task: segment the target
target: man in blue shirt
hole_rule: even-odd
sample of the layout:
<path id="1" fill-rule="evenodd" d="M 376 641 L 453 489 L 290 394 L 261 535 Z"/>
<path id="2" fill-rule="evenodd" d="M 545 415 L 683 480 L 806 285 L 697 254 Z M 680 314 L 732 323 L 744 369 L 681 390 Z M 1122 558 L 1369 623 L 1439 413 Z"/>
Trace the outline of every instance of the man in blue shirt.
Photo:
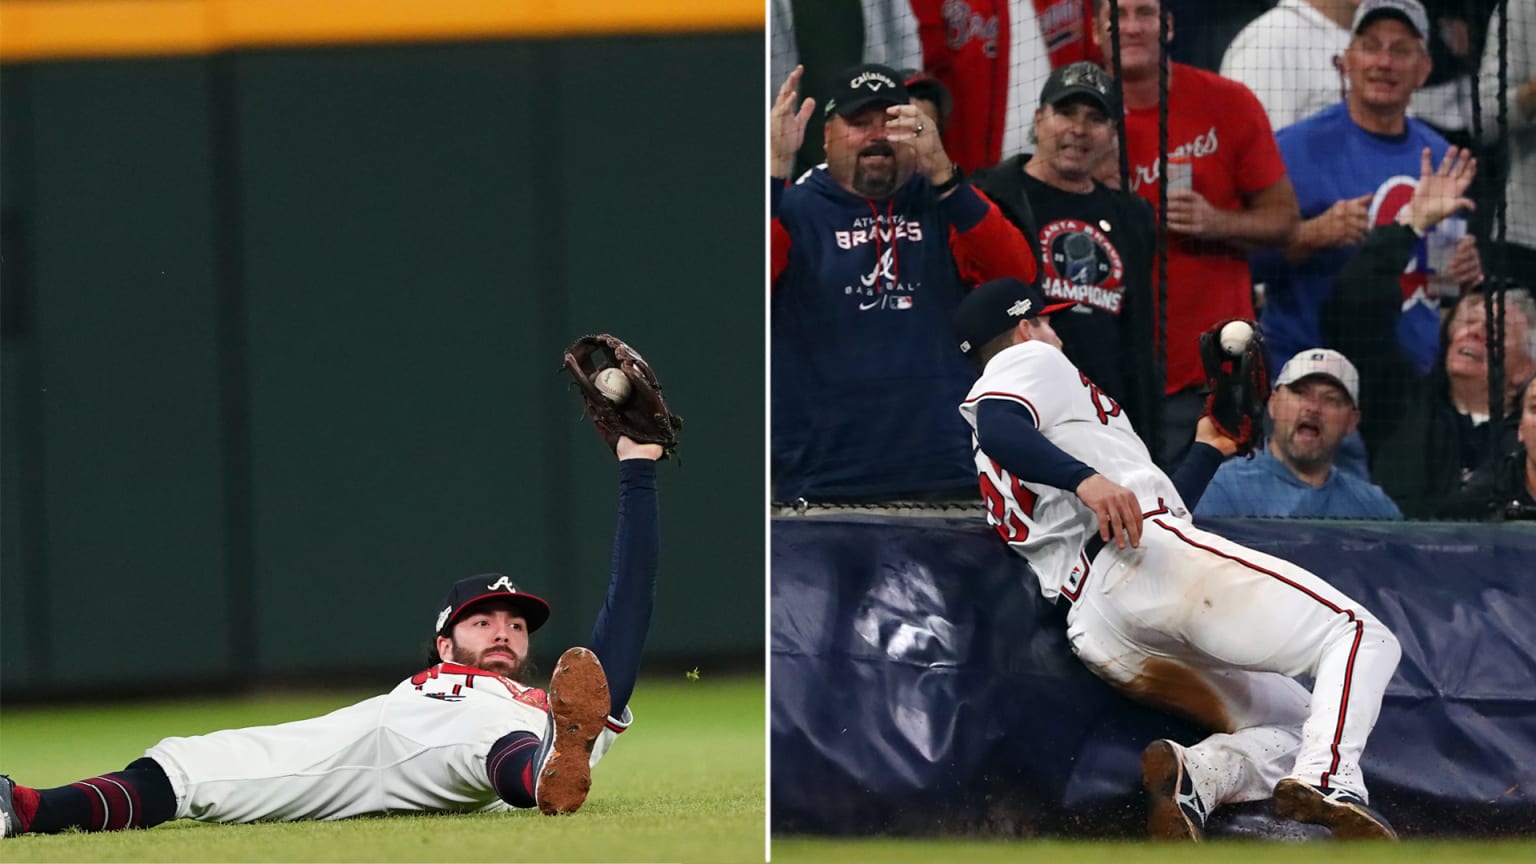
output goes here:
<path id="1" fill-rule="evenodd" d="M 1250 460 L 1231 460 L 1221 466 L 1195 510 L 1197 516 L 1246 516 L 1402 519 L 1399 509 L 1380 487 L 1334 465 L 1339 445 L 1358 425 L 1359 374 L 1353 364 L 1339 352 L 1315 347 L 1296 354 L 1282 368 L 1267 406 L 1274 426 L 1267 447 Z"/>
<path id="2" fill-rule="evenodd" d="M 1433 164 L 1438 165 L 1450 144 L 1432 128 L 1407 114 L 1414 93 L 1430 75 L 1428 18 L 1418 0 L 1367 0 L 1357 8 L 1349 47 L 1339 60 L 1350 87 L 1344 100 L 1276 133 L 1276 140 L 1299 201 L 1302 222 L 1284 253 L 1265 251 L 1252 256 L 1253 281 L 1264 285 L 1265 301 L 1259 322 L 1271 349 L 1279 358 L 1324 343 L 1319 324 L 1320 310 L 1332 292 L 1335 278 L 1373 226 L 1392 224 L 1414 193 L 1422 150 L 1429 148 Z M 1438 354 L 1441 291 L 1454 293 L 1454 285 L 1479 282 L 1481 270 L 1472 237 L 1455 238 L 1465 232 L 1465 221 L 1458 216 L 1436 226 L 1433 239 L 1419 239 L 1410 265 L 1400 278 L 1403 311 L 1398 323 L 1398 341 L 1422 374 L 1430 370 Z M 1443 261 L 1430 256 L 1431 244 L 1438 250 L 1454 248 Z"/>

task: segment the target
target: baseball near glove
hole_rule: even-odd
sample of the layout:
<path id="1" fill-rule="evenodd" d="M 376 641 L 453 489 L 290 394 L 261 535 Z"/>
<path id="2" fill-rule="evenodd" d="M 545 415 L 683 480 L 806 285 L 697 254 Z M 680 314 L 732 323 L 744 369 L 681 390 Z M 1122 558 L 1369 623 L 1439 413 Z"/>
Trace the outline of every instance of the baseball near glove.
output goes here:
<path id="1" fill-rule="evenodd" d="M 609 334 L 586 335 L 576 341 L 565 351 L 562 369 L 573 377 L 584 401 L 586 415 L 591 417 L 598 432 L 611 449 L 616 449 L 619 436 L 626 436 L 637 442 L 662 445 L 664 458 L 674 454 L 678 446 L 682 419 L 667 408 L 658 378 L 643 358 L 623 341 Z"/>
<path id="2" fill-rule="evenodd" d="M 1232 318 L 1217 324 L 1199 336 L 1199 350 L 1209 390 L 1205 409 L 1220 433 L 1236 442 L 1238 455 L 1251 455 L 1262 436 L 1263 414 L 1270 392 L 1267 351 L 1262 337 L 1252 322 Z"/>

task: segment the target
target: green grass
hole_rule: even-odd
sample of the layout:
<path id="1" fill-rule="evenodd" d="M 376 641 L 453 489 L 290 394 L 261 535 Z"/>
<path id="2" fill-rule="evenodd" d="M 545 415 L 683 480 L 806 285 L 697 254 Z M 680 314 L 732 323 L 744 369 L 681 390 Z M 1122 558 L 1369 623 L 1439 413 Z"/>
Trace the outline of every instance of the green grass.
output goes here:
<path id="1" fill-rule="evenodd" d="M 0 861 L 599 861 L 758 862 L 764 859 L 765 767 L 764 685 L 761 678 L 708 679 L 699 682 L 642 680 L 631 703 L 637 720 L 594 771 L 594 790 L 581 812 L 553 819 L 527 810 L 511 814 L 406 816 L 286 824 L 212 825 L 183 820 L 144 831 L 26 836 L 1 841 Z M 350 693 L 331 696 L 277 696 L 88 707 L 7 709 L 0 712 L 0 770 L 31 786 L 59 785 L 124 766 L 161 738 L 314 716 L 374 694 Z"/>
<path id="2" fill-rule="evenodd" d="M 1396 844 L 1352 842 L 1341 846 L 1270 844 L 1237 841 L 1213 842 L 1204 845 L 1040 840 L 998 840 L 994 841 L 885 839 L 843 840 L 783 836 L 772 839 L 773 864 L 810 864 L 816 862 L 903 864 L 932 864 L 951 861 L 972 864 L 1047 862 L 1054 864 L 1086 864 L 1090 862 L 1113 862 L 1117 864 L 1194 864 L 1228 862 L 1247 864 L 1335 861 L 1359 864 L 1402 861 L 1425 862 L 1491 862 L 1536 860 L 1536 841 L 1471 842 L 1411 841 Z"/>

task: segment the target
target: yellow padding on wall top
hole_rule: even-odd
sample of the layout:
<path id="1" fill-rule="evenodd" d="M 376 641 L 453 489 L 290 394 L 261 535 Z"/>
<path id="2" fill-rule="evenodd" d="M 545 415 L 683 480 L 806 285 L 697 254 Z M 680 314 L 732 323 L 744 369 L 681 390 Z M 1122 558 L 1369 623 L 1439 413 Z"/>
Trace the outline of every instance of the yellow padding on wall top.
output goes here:
<path id="1" fill-rule="evenodd" d="M 0 61 L 204 54 L 227 49 L 395 42 L 421 42 L 504 38 L 764 30 L 766 0 L 319 0 L 0 0 Z"/>

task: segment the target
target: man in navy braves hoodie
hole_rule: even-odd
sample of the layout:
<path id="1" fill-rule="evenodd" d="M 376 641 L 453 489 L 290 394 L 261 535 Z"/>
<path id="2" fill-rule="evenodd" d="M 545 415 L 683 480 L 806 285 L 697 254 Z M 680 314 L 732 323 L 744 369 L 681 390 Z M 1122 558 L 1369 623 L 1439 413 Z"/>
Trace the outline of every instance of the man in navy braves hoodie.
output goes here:
<path id="1" fill-rule="evenodd" d="M 953 345 L 949 318 L 966 291 L 983 282 L 1006 275 L 1034 282 L 1037 267 L 1028 242 L 989 200 L 965 182 L 944 151 L 936 121 L 912 105 L 898 72 L 872 63 L 840 74 L 824 106 L 827 161 L 790 184 L 786 181 L 815 101 L 798 104 L 799 67 L 784 82 L 770 114 L 772 237 L 772 463 L 775 502 L 839 502 L 974 497 L 975 477 L 969 430 L 955 408 L 975 378 L 964 357 Z"/>

